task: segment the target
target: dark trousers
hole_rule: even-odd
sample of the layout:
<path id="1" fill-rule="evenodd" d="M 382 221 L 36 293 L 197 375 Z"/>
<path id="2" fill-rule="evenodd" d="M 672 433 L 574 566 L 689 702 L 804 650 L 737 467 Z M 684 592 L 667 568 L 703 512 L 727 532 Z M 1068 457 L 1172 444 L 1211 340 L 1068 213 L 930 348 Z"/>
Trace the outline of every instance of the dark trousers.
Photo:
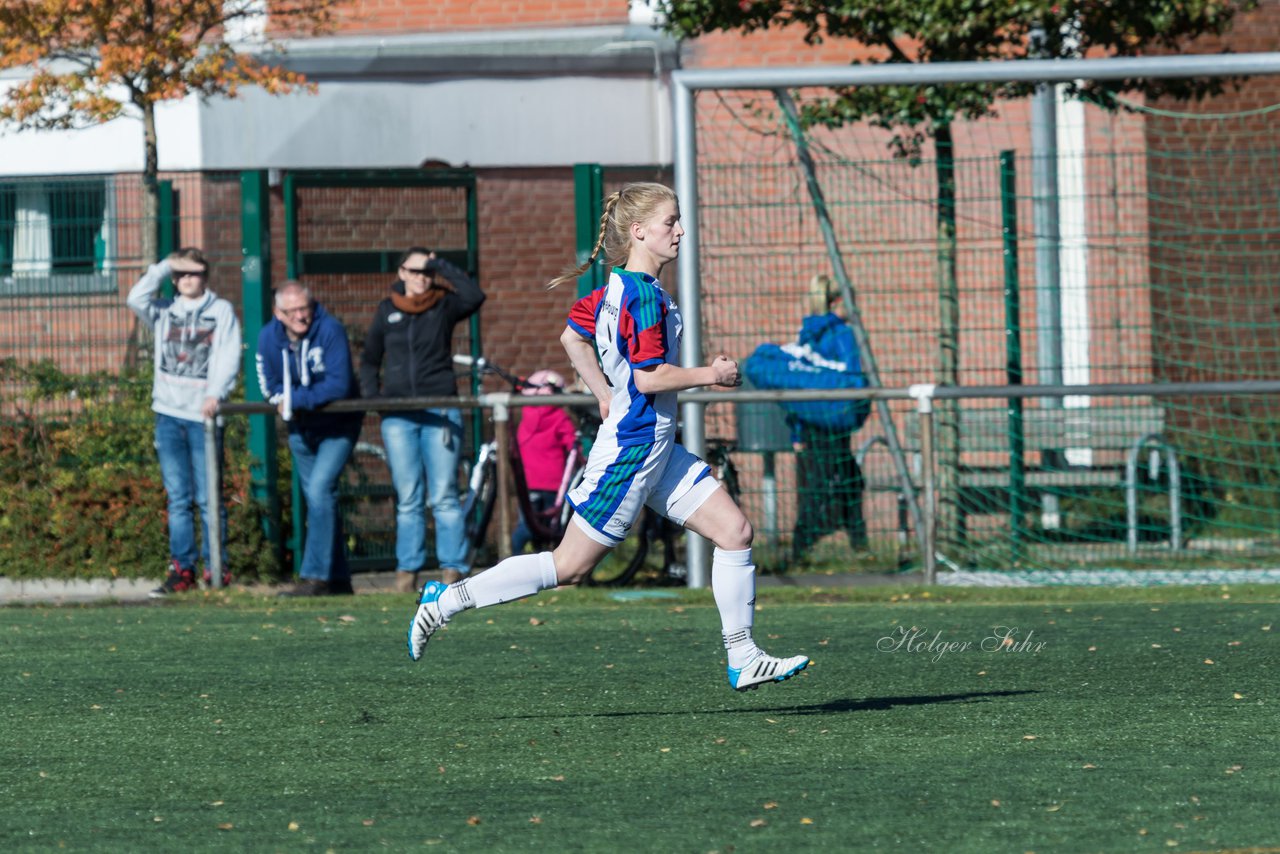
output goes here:
<path id="1" fill-rule="evenodd" d="M 798 513 L 793 538 L 793 556 L 799 560 L 817 540 L 828 534 L 842 530 L 847 533 L 851 546 L 858 548 L 866 545 L 866 530 L 862 512 L 864 480 L 851 448 L 852 433 L 834 432 L 801 425 L 801 437 L 804 447 L 797 457 L 798 489 Z"/>

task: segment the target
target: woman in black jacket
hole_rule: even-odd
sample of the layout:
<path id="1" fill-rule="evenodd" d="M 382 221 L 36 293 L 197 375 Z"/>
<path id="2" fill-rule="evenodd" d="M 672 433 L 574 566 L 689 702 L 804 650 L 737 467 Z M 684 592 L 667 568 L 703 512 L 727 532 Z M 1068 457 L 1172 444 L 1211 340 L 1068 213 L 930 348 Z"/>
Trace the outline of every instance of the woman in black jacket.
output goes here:
<path id="1" fill-rule="evenodd" d="M 378 305 L 364 343 L 359 376 L 364 397 L 454 397 L 457 393 L 452 357 L 452 338 L 455 325 L 477 311 L 486 297 L 468 274 L 424 247 L 411 247 L 402 256 L 391 294 Z M 462 444 L 462 420 L 458 408 L 429 408 L 383 413 L 382 434 L 396 496 L 396 529 L 397 591 L 413 592 L 417 585 L 417 573 L 425 563 L 425 507 L 430 506 L 435 524 L 437 559 L 447 584 L 468 574 L 470 557 L 465 540 L 465 519 L 459 502 L 456 476 Z"/>

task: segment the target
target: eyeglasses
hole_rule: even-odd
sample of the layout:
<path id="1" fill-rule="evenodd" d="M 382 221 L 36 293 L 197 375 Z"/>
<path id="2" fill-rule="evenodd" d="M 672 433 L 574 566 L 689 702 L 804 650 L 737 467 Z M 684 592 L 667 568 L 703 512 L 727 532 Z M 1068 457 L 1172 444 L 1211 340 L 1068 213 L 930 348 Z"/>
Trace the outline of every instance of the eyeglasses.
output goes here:
<path id="1" fill-rule="evenodd" d="M 414 276 L 425 277 L 433 275 L 434 270 L 427 268 L 412 268 L 402 265 L 400 269 L 405 273 Z"/>
<path id="2" fill-rule="evenodd" d="M 311 313 L 313 309 L 310 305 L 287 309 L 277 309 L 280 313 L 288 317 L 293 317 L 304 316 Z"/>

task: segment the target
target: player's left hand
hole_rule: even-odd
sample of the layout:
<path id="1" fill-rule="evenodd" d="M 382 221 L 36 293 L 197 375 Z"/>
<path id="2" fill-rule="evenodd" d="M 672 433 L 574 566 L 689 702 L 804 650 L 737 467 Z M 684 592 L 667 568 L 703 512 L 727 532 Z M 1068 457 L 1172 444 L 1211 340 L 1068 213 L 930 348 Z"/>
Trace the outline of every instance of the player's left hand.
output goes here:
<path id="1" fill-rule="evenodd" d="M 736 387 L 741 385 L 742 381 L 737 362 L 721 354 L 714 359 L 711 365 L 716 380 L 715 385 L 730 387 Z"/>

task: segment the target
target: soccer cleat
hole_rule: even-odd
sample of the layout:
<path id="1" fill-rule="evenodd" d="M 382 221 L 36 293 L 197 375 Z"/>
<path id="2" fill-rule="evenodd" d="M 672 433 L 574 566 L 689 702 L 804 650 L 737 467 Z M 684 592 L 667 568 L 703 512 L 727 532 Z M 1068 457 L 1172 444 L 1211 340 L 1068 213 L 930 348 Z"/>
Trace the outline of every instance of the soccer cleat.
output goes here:
<path id="1" fill-rule="evenodd" d="M 149 597 L 155 599 L 163 598 L 175 593 L 196 589 L 197 583 L 194 570 L 181 567 L 176 560 L 173 560 L 168 574 L 162 584 L 149 593 Z"/>
<path id="2" fill-rule="evenodd" d="M 762 652 L 745 667 L 739 669 L 727 668 L 729 684 L 735 691 L 755 690 L 761 683 L 785 681 L 806 668 L 810 662 L 808 657 L 799 655 L 784 659 L 771 656 Z"/>
<path id="3" fill-rule="evenodd" d="M 447 622 L 441 613 L 437 600 L 448 587 L 443 583 L 433 580 L 424 585 L 422 589 L 417 610 L 410 626 L 407 640 L 410 657 L 415 661 L 419 660 L 431 636 Z"/>

